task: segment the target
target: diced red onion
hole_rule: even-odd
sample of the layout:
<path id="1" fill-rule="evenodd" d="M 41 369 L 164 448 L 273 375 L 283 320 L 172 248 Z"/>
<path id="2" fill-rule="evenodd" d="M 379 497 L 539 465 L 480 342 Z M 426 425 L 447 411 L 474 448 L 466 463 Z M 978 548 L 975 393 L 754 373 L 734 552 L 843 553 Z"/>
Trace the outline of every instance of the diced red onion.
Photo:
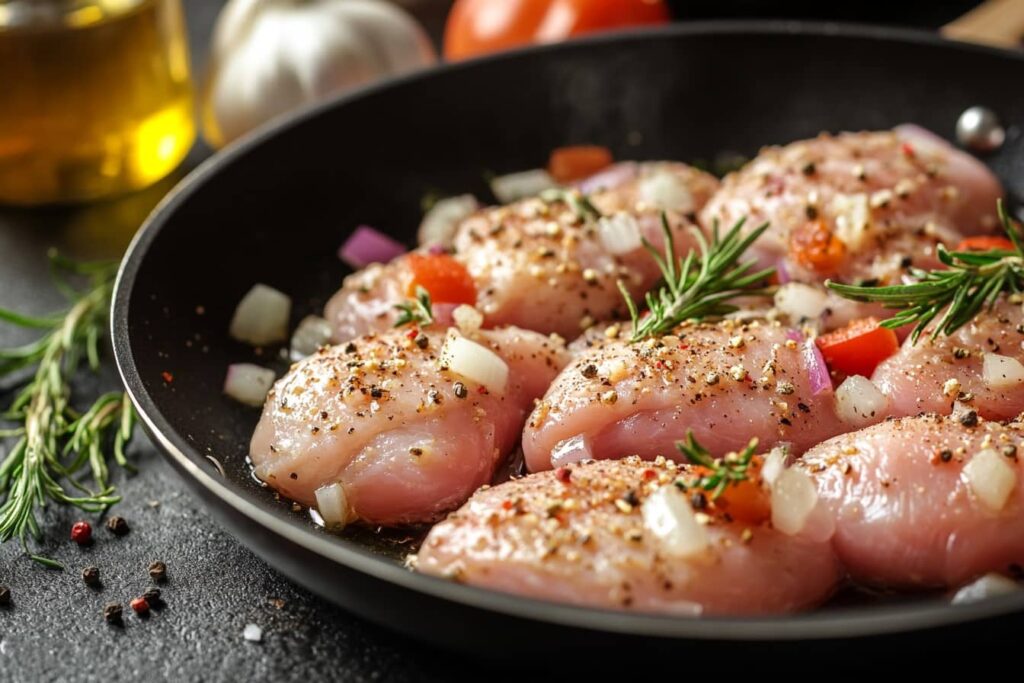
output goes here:
<path id="1" fill-rule="evenodd" d="M 577 435 L 559 442 L 553 448 L 551 454 L 551 464 L 553 468 L 556 468 L 570 464 L 577 463 L 583 460 L 592 459 L 592 455 L 589 442 L 585 435 L 581 434 Z"/>
<path id="2" fill-rule="evenodd" d="M 345 490 L 340 483 L 336 482 L 322 486 L 315 491 L 315 495 L 318 511 L 326 527 L 337 529 L 343 528 L 350 521 L 351 513 Z"/>
<path id="3" fill-rule="evenodd" d="M 600 190 L 607 190 L 614 189 L 630 181 L 636 177 L 638 170 L 636 162 L 619 162 L 595 174 L 577 182 L 575 186 L 581 193 L 588 194 Z"/>
<path id="4" fill-rule="evenodd" d="M 776 274 L 780 284 L 786 284 L 792 281 L 792 278 L 788 270 L 787 261 L 785 258 L 780 258 L 775 264 Z"/>
<path id="5" fill-rule="evenodd" d="M 813 339 L 804 340 L 803 334 L 795 330 L 789 330 L 786 337 L 801 344 L 801 353 L 803 361 L 807 369 L 810 386 L 813 395 L 817 395 L 826 390 L 832 391 L 832 384 L 828 368 L 821 353 Z"/>
<path id="6" fill-rule="evenodd" d="M 461 304 L 447 303 L 432 303 L 432 314 L 436 325 L 442 328 L 447 328 L 454 325 L 454 310 Z"/>
<path id="7" fill-rule="evenodd" d="M 256 407 L 262 406 L 275 380 L 275 375 L 272 370 L 253 364 L 242 363 L 229 365 L 223 388 L 224 393 L 230 397 L 244 404 Z"/>
<path id="8" fill-rule="evenodd" d="M 1011 579 L 996 573 L 990 573 L 959 589 L 952 598 L 952 604 L 967 604 L 999 596 L 1015 593 L 1021 591 L 1021 586 Z"/>
<path id="9" fill-rule="evenodd" d="M 339 258 L 346 263 L 354 268 L 360 268 L 372 263 L 386 263 L 407 251 L 406 246 L 374 228 L 360 224 L 339 250 Z"/>

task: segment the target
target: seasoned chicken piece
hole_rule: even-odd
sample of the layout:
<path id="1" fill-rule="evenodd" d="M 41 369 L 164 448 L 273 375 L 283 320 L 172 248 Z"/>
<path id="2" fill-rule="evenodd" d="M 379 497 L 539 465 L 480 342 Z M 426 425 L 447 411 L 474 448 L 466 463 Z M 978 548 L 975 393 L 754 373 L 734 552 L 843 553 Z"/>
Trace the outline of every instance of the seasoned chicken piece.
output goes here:
<path id="1" fill-rule="evenodd" d="M 835 528 L 833 542 L 837 555 L 854 580 L 889 588 L 955 587 L 987 572 L 1019 572 L 1024 563 L 1024 487 L 1018 481 L 1024 473 L 1020 457 L 1024 434 L 1019 422 L 1007 426 L 982 420 L 965 411 L 954 418 L 926 415 L 889 421 L 832 439 L 808 451 L 796 466 L 805 468 L 814 477 L 820 501 L 832 511 Z"/>
<path id="2" fill-rule="evenodd" d="M 637 163 L 635 175 L 610 189 L 593 192 L 588 201 L 604 216 L 598 220 L 576 191 L 569 191 L 568 200 L 531 198 L 501 207 L 486 208 L 465 219 L 456 230 L 454 260 L 465 268 L 473 285 L 476 306 L 485 316 L 486 326 L 513 325 L 546 333 L 555 332 L 571 340 L 591 323 L 624 316 L 627 309 L 616 283 L 621 278 L 635 298 L 640 296 L 660 278 L 660 270 L 641 242 L 641 236 L 663 249 L 661 211 L 665 210 L 679 253 L 684 253 L 694 243 L 692 218 L 717 188 L 716 178 L 678 162 Z M 416 280 L 409 261 L 422 258 L 423 250 L 385 265 L 372 266 L 348 277 L 340 291 L 328 303 L 325 315 L 335 328 L 335 339 L 340 341 L 365 332 L 387 329 L 395 320 L 394 304 L 409 298 Z M 435 304 L 450 300 L 432 291 Z"/>
<path id="3" fill-rule="evenodd" d="M 994 231 L 997 227 L 996 200 L 1003 194 L 999 181 L 981 162 L 917 126 L 900 126 L 893 131 L 828 134 L 784 146 L 766 148 L 741 170 L 727 177 L 701 213 L 702 224 L 709 227 L 716 218 L 726 227 L 745 215 L 751 228 L 767 220 L 772 226 L 750 250 L 766 265 L 775 265 L 794 281 L 819 283 L 830 277 L 843 282 L 877 281 L 882 284 L 898 284 L 910 266 L 925 268 L 938 266 L 935 249 L 939 241 L 954 247 L 963 236 Z M 854 318 L 880 314 L 877 304 L 856 304 L 831 295 L 824 323 L 835 328 Z"/>
<path id="4" fill-rule="evenodd" d="M 812 607 L 827 599 L 839 581 L 840 570 L 827 539 L 814 540 L 799 532 L 791 536 L 772 528 L 763 510 L 744 521 L 692 486 L 684 493 L 676 482 L 686 486 L 697 473 L 663 459 L 650 463 L 632 457 L 615 461 L 593 461 L 535 474 L 477 492 L 464 506 L 432 529 L 414 562 L 417 570 L 473 585 L 530 597 L 587 606 L 679 615 L 784 613 Z"/>
<path id="5" fill-rule="evenodd" d="M 523 448 L 528 469 L 537 471 L 586 458 L 606 459 L 632 453 L 648 459 L 673 453 L 675 442 L 684 438 L 689 428 L 716 456 L 742 447 L 754 436 L 766 448 L 788 441 L 796 453 L 847 429 L 836 415 L 831 386 L 820 387 L 815 395 L 807 369 L 818 363 L 809 343 L 788 338 L 800 336 L 779 326 L 757 322 L 745 324 L 725 321 L 715 324 L 683 324 L 672 335 L 632 344 L 623 338 L 594 339 L 588 349 L 581 351 L 555 380 L 530 417 L 523 435 Z"/>
<path id="6" fill-rule="evenodd" d="M 478 487 L 489 482 L 499 462 L 514 448 L 527 413 L 564 363 L 564 342 L 529 331 L 506 329 L 480 332 L 471 339 L 470 360 L 493 371 L 490 388 L 445 367 L 463 367 L 443 350 L 446 340 L 445 331 L 429 328 L 418 333 L 402 329 L 355 339 L 343 345 L 327 348 L 293 366 L 271 391 L 249 448 L 256 475 L 282 494 L 301 503 L 313 506 L 317 488 L 340 481 L 351 519 L 387 525 L 429 521 L 461 504 Z M 495 363 L 507 366 L 507 378 L 493 372 Z"/>
<path id="7" fill-rule="evenodd" d="M 982 310 L 972 321 L 949 336 L 939 336 L 933 341 L 928 330 L 923 333 L 916 345 L 908 338 L 897 353 L 881 363 L 871 379 L 889 399 L 893 415 L 909 416 L 924 412 L 948 414 L 959 397 L 986 419 L 1011 419 L 1024 411 L 1024 326 L 1024 315 L 1020 303 L 1010 303 L 1004 296 L 992 311 Z"/>

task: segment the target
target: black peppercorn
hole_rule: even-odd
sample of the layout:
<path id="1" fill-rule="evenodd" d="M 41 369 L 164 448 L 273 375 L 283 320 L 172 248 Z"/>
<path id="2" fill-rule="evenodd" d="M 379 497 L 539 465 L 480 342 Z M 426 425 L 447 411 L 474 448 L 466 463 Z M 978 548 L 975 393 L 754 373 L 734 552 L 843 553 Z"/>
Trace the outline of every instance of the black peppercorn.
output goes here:
<path id="1" fill-rule="evenodd" d="M 457 398 L 462 399 L 466 398 L 468 394 L 468 391 L 465 385 L 461 382 L 456 382 L 454 385 L 454 393 Z"/>
<path id="2" fill-rule="evenodd" d="M 163 582 L 166 578 L 166 565 L 161 561 L 155 561 L 148 567 L 149 574 L 152 579 L 157 582 Z"/>
<path id="3" fill-rule="evenodd" d="M 104 607 L 103 616 L 105 621 L 110 624 L 122 624 L 122 605 L 119 603 L 109 603 Z"/>
<path id="4" fill-rule="evenodd" d="M 161 602 L 161 591 L 157 588 L 150 588 L 144 592 L 142 596 L 150 606 L 158 606 Z"/>
<path id="5" fill-rule="evenodd" d="M 123 536 L 129 532 L 129 527 L 125 519 L 119 516 L 112 516 L 106 521 L 106 526 L 109 531 L 118 536 Z"/>
<path id="6" fill-rule="evenodd" d="M 582 369 L 581 374 L 586 378 L 591 379 L 597 376 L 598 372 L 598 367 L 594 364 L 589 364 Z"/>
<path id="7" fill-rule="evenodd" d="M 11 602 L 11 592 L 9 588 L 4 585 L 0 585 L 0 606 L 7 607 Z"/>
<path id="8" fill-rule="evenodd" d="M 420 334 L 415 338 L 415 344 L 421 349 L 426 349 L 429 345 L 429 339 L 426 335 Z"/>
<path id="9" fill-rule="evenodd" d="M 972 410 L 964 414 L 960 419 L 960 423 L 964 426 L 969 428 L 977 426 L 978 422 L 978 416 L 977 412 Z"/>
<path id="10" fill-rule="evenodd" d="M 82 571 L 82 576 L 84 583 L 90 586 L 97 586 L 100 582 L 100 572 L 98 568 L 94 566 L 87 566 Z"/>
<path id="11" fill-rule="evenodd" d="M 945 449 L 940 452 L 940 459 L 944 462 L 948 462 L 952 460 L 953 455 L 952 451 L 948 449 Z"/>

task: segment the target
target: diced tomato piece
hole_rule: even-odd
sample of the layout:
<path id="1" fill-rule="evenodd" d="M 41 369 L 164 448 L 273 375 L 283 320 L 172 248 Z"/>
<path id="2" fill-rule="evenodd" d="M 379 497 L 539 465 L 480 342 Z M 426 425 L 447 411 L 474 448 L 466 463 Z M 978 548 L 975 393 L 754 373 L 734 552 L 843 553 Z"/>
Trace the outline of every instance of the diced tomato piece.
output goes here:
<path id="1" fill-rule="evenodd" d="M 404 257 L 412 276 L 407 288 L 407 295 L 415 296 L 416 286 L 421 286 L 428 291 L 434 303 L 476 304 L 476 287 L 471 275 L 461 263 L 448 254 L 432 254 L 412 253 Z"/>
<path id="2" fill-rule="evenodd" d="M 557 148 L 553 150 L 549 158 L 548 171 L 555 181 L 562 183 L 566 183 L 582 179 L 601 171 L 613 163 L 613 157 L 610 151 L 605 147 L 590 145 L 582 145 Z"/>
<path id="3" fill-rule="evenodd" d="M 1006 237 L 996 236 L 976 236 L 963 239 L 957 246 L 955 251 L 986 251 L 993 250 L 1014 251 L 1015 247 L 1012 241 Z"/>
<path id="4" fill-rule="evenodd" d="M 894 331 L 880 326 L 877 318 L 864 318 L 853 322 L 842 328 L 818 337 L 816 341 L 829 369 L 848 375 L 859 375 L 869 378 L 879 364 L 899 350 L 899 341 Z"/>
<path id="5" fill-rule="evenodd" d="M 847 249 L 843 241 L 836 237 L 825 221 L 818 219 L 806 223 L 794 230 L 790 237 L 789 246 L 789 252 L 792 258 L 805 267 L 811 269 L 820 274 L 827 274 L 835 272 L 845 259 Z"/>

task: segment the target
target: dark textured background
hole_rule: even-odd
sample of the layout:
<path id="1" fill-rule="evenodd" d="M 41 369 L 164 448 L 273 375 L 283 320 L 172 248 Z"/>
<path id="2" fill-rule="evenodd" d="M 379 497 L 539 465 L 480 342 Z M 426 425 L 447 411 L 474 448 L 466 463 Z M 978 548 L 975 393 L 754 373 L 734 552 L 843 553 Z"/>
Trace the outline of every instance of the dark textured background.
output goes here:
<path id="1" fill-rule="evenodd" d="M 132 532 L 118 539 L 97 524 L 94 546 L 83 550 L 67 539 L 71 522 L 80 517 L 67 510 L 52 510 L 45 518 L 48 542 L 40 550 L 68 566 L 63 572 L 44 569 L 26 559 L 15 542 L 0 547 L 0 582 L 13 590 L 13 606 L 0 609 L 0 680 L 24 681 L 117 680 L 151 677 L 157 680 L 450 680 L 459 676 L 476 678 L 477 668 L 460 656 L 432 650 L 401 639 L 329 606 L 277 574 L 215 525 L 141 433 L 131 449 L 140 474 L 114 477 L 125 500 L 113 510 L 128 520 Z M 45 268 L 45 250 L 53 244 L 78 257 L 117 256 L 150 208 L 181 174 L 147 191 L 119 200 L 74 209 L 16 210 L 0 208 L 0 305 L 37 313 L 60 305 Z M 889 15 L 857 16 L 853 18 L 937 25 L 961 12 L 970 2 L 906 3 Z M 156 558 L 167 562 L 169 581 L 162 587 L 166 606 L 144 621 L 131 614 L 126 603 L 151 585 L 145 568 Z M 201 68 L 212 22 L 222 2 L 211 0 L 185 0 L 195 65 Z M 101 608 L 108 600 L 125 604 L 125 628 L 111 628 L 102 622 Z M 817 3 L 789 3 L 785 14 L 835 17 L 840 13 Z M 676 2 L 686 15 L 705 17 L 722 13 L 722 3 Z M 89 563 L 101 567 L 103 587 L 95 591 L 84 586 L 78 572 Z M 735 15 L 767 15 L 764 3 L 737 2 Z M 241 631 L 250 622 L 263 628 L 262 643 L 244 642 Z M 0 326 L 0 347 L 25 340 L 26 336 Z M 105 389 L 116 387 L 115 373 L 109 367 L 99 380 Z M 192 166 L 209 152 L 198 144 L 185 167 Z M 432 0 L 411 0 L 407 3 L 437 7 L 445 3 Z M 81 393 L 97 388 L 88 380 Z M 10 398 L 0 389 L 0 402 Z"/>

